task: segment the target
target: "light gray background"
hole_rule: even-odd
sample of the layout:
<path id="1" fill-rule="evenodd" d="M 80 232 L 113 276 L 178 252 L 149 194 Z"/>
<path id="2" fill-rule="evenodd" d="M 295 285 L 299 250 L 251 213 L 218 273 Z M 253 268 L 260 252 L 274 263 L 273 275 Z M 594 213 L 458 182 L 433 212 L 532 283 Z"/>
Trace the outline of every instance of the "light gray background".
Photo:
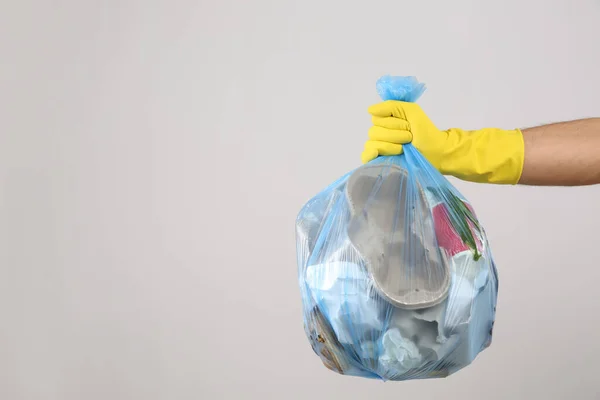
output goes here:
<path id="1" fill-rule="evenodd" d="M 445 380 L 387 383 L 339 376 L 323 368 L 304 337 L 295 262 L 294 218 L 305 201 L 341 174 L 357 166 L 370 121 L 365 108 L 378 101 L 373 84 L 381 74 L 414 74 L 430 87 L 420 103 L 440 127 L 522 127 L 600 114 L 600 1 L 468 1 L 327 1 L 239 0 L 151 1 L 3 0 L 0 15 L 0 399 L 114 400 L 127 399 L 600 399 L 600 307 L 598 255 L 600 187 L 563 189 L 494 187 L 456 182 L 477 210 L 491 238 L 500 272 L 500 297 L 494 343 L 470 367 Z"/>

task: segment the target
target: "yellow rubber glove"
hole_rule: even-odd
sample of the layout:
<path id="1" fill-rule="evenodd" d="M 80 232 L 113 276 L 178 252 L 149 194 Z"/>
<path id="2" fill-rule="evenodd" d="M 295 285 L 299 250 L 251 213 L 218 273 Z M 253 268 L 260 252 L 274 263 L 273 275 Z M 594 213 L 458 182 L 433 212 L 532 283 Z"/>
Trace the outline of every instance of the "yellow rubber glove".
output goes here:
<path id="1" fill-rule="evenodd" d="M 470 182 L 505 184 L 517 184 L 521 176 L 524 160 L 524 142 L 521 130 L 504 130 L 493 128 L 488 128 L 475 131 L 466 131 L 459 129 L 439 130 L 427 116 L 418 104 L 391 100 L 380 103 L 369 108 L 369 112 L 372 116 L 373 127 L 369 131 L 369 137 L 362 155 L 362 160 L 364 164 L 380 156 L 398 155 L 402 153 L 402 144 L 412 143 L 435 168 L 445 175 L 450 175 Z"/>

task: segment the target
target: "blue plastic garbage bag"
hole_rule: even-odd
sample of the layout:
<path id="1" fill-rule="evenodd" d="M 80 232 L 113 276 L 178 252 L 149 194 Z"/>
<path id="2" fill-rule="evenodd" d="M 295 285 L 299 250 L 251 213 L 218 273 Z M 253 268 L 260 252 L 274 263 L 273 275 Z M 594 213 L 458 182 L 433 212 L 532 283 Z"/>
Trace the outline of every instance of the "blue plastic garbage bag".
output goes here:
<path id="1" fill-rule="evenodd" d="M 445 377 L 470 364 L 480 352 L 490 345 L 495 315 L 498 285 L 497 273 L 485 232 L 468 201 L 411 145 L 405 145 L 401 156 L 381 157 L 348 173 L 311 199 L 301 210 L 296 221 L 298 276 L 303 305 L 305 331 L 314 351 L 328 368 L 341 374 L 386 380 L 401 380 Z M 425 89 L 414 77 L 386 77 L 377 81 L 377 90 L 384 100 L 416 101 Z"/>

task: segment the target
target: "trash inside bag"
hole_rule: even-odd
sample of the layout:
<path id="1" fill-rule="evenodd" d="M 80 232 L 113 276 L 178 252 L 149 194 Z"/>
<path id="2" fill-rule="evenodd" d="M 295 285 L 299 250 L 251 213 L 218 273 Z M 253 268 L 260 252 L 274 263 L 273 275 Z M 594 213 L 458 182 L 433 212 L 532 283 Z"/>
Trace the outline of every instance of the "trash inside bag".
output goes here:
<path id="1" fill-rule="evenodd" d="M 498 285 L 497 273 L 485 232 L 468 201 L 411 145 L 405 145 L 403 155 L 378 158 L 345 175 L 309 201 L 299 213 L 296 224 L 299 283 L 302 297 L 305 331 L 313 349 L 326 367 L 340 374 L 387 380 L 402 380 L 445 377 L 470 364 L 480 352 L 490 345 L 495 315 Z M 416 101 L 425 87 L 412 77 L 382 77 L 376 85 L 383 100 Z"/>

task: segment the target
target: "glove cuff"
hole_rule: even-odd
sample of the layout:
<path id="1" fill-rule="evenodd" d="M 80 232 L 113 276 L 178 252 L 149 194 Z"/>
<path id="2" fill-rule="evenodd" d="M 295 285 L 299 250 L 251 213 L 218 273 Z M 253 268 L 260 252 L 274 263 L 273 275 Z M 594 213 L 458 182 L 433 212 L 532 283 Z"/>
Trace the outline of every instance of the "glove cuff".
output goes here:
<path id="1" fill-rule="evenodd" d="M 493 128 L 487 128 L 476 131 L 464 131 L 456 129 L 449 129 L 449 145 L 440 169 L 442 173 L 454 176 L 463 180 L 480 183 L 505 184 L 516 185 L 519 181 L 522 174 L 524 162 L 524 141 L 522 132 L 518 129 L 512 130 L 505 130 Z"/>

